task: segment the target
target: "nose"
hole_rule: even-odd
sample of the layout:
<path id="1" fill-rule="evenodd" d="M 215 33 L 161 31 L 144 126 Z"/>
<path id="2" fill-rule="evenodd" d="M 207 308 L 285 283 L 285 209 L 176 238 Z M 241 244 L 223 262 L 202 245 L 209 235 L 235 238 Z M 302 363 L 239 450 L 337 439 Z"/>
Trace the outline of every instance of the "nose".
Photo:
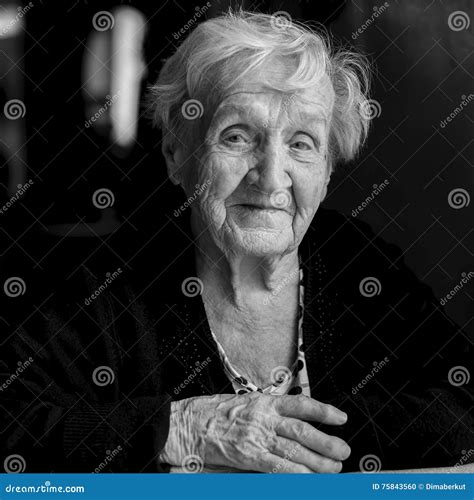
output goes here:
<path id="1" fill-rule="evenodd" d="M 280 193 L 289 191 L 291 187 L 291 180 L 288 168 L 289 164 L 284 152 L 283 147 L 275 141 L 269 141 L 263 145 L 257 155 L 254 167 L 250 169 L 247 175 L 247 182 L 252 185 L 260 191 L 270 197 L 276 192 Z"/>

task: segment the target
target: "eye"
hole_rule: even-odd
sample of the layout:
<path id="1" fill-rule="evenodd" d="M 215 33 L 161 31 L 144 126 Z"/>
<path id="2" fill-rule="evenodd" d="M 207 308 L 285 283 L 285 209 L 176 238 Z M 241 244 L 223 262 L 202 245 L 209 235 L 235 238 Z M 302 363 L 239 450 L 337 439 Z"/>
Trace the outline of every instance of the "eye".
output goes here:
<path id="1" fill-rule="evenodd" d="M 311 145 L 306 142 L 302 141 L 296 141 L 291 144 L 291 146 L 292 148 L 303 151 L 307 151 L 312 149 Z"/>
<path id="2" fill-rule="evenodd" d="M 243 128 L 243 125 L 226 129 L 221 135 L 221 140 L 224 145 L 230 148 L 236 148 L 240 150 L 249 148 L 252 144 L 253 140 L 251 136 L 248 131 Z"/>
<path id="3" fill-rule="evenodd" d="M 233 133 L 231 134 L 230 134 L 225 137 L 224 138 L 225 141 L 234 144 L 246 143 L 246 138 L 242 135 L 244 134 L 237 133 Z"/>
<path id="4" fill-rule="evenodd" d="M 304 151 L 310 151 L 316 149 L 316 144 L 312 137 L 306 134 L 300 133 L 294 136 L 291 141 L 290 146 L 294 150 L 303 152 Z"/>

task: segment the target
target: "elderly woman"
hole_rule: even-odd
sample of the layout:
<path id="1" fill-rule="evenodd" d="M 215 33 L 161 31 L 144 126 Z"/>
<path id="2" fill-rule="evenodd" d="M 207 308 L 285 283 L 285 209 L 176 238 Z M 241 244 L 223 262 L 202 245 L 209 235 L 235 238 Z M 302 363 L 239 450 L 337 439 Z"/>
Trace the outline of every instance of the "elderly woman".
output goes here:
<path id="1" fill-rule="evenodd" d="M 235 392 L 246 397 L 228 397 L 182 403 L 173 410 L 171 436 L 161 458 L 172 464 L 179 464 L 184 450 L 208 463 L 267 471 L 278 465 L 283 455 L 292 453 L 290 472 L 339 471 L 351 448 L 340 439 L 318 432 L 300 421 L 306 419 L 337 425 L 346 421 L 346 414 L 310 399 L 311 395 L 303 347 L 304 289 L 299 247 L 326 192 L 335 159 L 349 160 L 354 156 L 367 132 L 368 120 L 361 111 L 366 83 L 363 60 L 351 54 L 332 54 L 324 38 L 300 25 L 279 25 L 280 19 L 264 14 L 230 14 L 201 24 L 166 62 L 152 91 L 152 107 L 157 124 L 164 129 L 162 148 L 171 181 L 182 186 L 187 197 L 192 197 L 197 186 L 207 186 L 192 205 L 191 228 L 195 241 L 196 272 L 211 333 Z M 247 433 L 256 441 L 248 459 L 248 443 L 238 436 Z M 223 444 L 221 426 L 231 441 L 231 450 Z M 280 400 L 270 396 L 289 394 L 306 396 Z M 182 430 L 193 429 L 195 440 Z M 246 427 L 259 422 L 256 431 Z"/>
<path id="2" fill-rule="evenodd" d="M 89 263 L 86 284 L 71 284 L 52 310 L 36 299 L 34 312 L 10 335 L 10 346 L 1 371 L 7 378 L 15 368 L 9 360 L 34 358 L 21 383 L 11 388 L 5 422 L 16 429 L 6 449 L 26 456 L 29 470 L 172 471 L 228 470 L 274 472 L 333 472 L 346 471 L 455 465 L 473 444 L 473 397 L 469 377 L 459 384 L 459 371 L 469 374 L 469 355 L 462 332 L 444 315 L 431 293 L 404 265 L 400 251 L 377 238 L 366 226 L 319 207 L 326 194 L 334 164 L 354 158 L 368 130 L 366 104 L 367 74 L 364 59 L 350 52 L 333 52 L 326 36 L 269 15 L 242 12 L 227 14 L 200 24 L 166 62 L 151 93 L 150 104 L 156 122 L 163 130 L 162 148 L 171 181 L 182 187 L 188 200 L 190 218 L 179 217 L 180 228 L 160 231 L 149 240 L 143 273 L 126 273 L 97 295 L 86 312 L 76 300 L 98 289 L 100 272 Z M 172 246 L 169 261 L 155 265 L 156 254 Z M 37 393 L 45 406 L 35 403 Z M 48 459 L 39 451 L 47 447 Z"/>

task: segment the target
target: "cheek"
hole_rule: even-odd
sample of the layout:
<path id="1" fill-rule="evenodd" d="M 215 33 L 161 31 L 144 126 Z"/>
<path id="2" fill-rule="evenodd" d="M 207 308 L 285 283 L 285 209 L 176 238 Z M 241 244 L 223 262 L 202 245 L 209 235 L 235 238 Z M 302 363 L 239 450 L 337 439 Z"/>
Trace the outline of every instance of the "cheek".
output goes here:
<path id="1" fill-rule="evenodd" d="M 209 181 L 209 188 L 206 192 L 206 197 L 215 201 L 220 201 L 224 202 L 237 188 L 249 170 L 250 158 L 243 156 L 234 156 L 217 152 L 210 152 L 201 162 L 199 178 Z"/>
<path id="2" fill-rule="evenodd" d="M 293 189 L 297 210 L 298 212 L 312 215 L 316 210 L 320 202 L 327 175 L 327 169 L 326 162 L 321 162 L 320 164 L 297 170 L 294 177 L 293 184 Z"/>

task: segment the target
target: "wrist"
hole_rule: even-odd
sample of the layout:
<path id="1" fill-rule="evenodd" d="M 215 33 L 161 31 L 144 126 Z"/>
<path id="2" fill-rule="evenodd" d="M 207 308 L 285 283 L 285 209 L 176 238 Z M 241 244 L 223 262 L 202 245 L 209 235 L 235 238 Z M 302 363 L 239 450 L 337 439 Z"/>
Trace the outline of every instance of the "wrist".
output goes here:
<path id="1" fill-rule="evenodd" d="M 158 458 L 160 463 L 165 463 L 176 466 L 185 466 L 192 456 L 194 461 L 203 460 L 203 453 L 201 450 L 202 436 L 198 429 L 197 423 L 192 417 L 192 407 L 194 398 L 184 400 L 171 402 L 169 432 L 167 441 Z"/>

